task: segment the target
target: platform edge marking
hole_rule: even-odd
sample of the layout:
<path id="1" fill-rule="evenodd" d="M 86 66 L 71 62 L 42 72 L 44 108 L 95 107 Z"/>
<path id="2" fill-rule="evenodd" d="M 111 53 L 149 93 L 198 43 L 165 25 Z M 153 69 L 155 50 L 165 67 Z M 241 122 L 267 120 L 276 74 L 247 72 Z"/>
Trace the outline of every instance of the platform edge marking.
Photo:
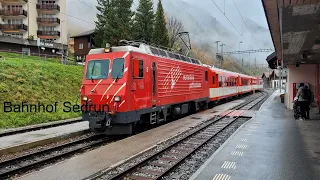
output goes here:
<path id="1" fill-rule="evenodd" d="M 238 134 L 239 131 L 242 130 L 243 127 L 254 119 L 254 117 L 252 118 L 240 126 L 226 141 L 212 154 L 210 158 L 205 161 L 201 167 L 200 165 L 200 168 L 187 180 L 194 180 L 202 171 L 202 170 L 206 168 L 206 167 L 217 155 L 229 142 L 236 134 Z M 230 180 L 230 175 L 229 178 Z"/>
<path id="2" fill-rule="evenodd" d="M 256 115 L 255 113 L 254 116 L 249 120 L 240 126 L 225 142 L 212 154 L 210 158 L 206 160 L 204 164 L 201 166 L 200 167 L 188 180 L 194 180 L 207 166 L 217 155 L 229 142 L 235 135 L 239 133 L 240 129 L 241 131 L 243 127 L 254 120 Z M 272 93 L 265 102 L 263 102 L 258 111 L 260 111 L 265 104 L 267 102 L 268 102 L 275 93 L 276 91 Z M 230 180 L 230 177 L 229 178 Z"/>

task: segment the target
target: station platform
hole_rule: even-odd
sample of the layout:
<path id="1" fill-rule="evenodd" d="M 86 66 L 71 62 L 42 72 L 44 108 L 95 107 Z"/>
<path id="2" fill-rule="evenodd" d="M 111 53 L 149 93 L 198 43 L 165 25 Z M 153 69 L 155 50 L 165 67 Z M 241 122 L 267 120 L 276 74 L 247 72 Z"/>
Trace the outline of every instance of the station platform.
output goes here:
<path id="1" fill-rule="evenodd" d="M 183 118 L 163 125 L 158 127 L 138 134 L 112 143 L 106 145 L 80 155 L 76 156 L 54 165 L 32 173 L 23 176 L 18 179 L 31 180 L 44 179 L 48 180 L 67 179 L 78 180 L 86 178 L 98 172 L 115 166 L 156 146 L 160 143 L 202 123 L 229 109 L 230 109 L 244 102 L 244 100 L 237 100 L 220 105 L 208 110 L 192 115 Z"/>
<path id="2" fill-rule="evenodd" d="M 311 120 L 303 121 L 295 120 L 292 111 L 286 109 L 283 103 L 281 103 L 279 89 L 267 100 L 253 118 L 237 130 L 188 180 L 284 180 L 316 180 L 320 179 L 320 115 L 315 113 L 311 113 Z"/>
<path id="3" fill-rule="evenodd" d="M 0 138 L 0 155 L 2 154 L 15 152 L 26 149 L 43 144 L 49 143 L 49 140 L 53 140 L 53 138 L 59 138 L 57 137 L 67 136 L 71 134 L 80 133 L 88 129 L 89 125 L 88 122 L 83 121 L 85 122 L 79 122 L 71 124 L 54 127 L 28 132 L 12 135 L 1 137 Z"/>

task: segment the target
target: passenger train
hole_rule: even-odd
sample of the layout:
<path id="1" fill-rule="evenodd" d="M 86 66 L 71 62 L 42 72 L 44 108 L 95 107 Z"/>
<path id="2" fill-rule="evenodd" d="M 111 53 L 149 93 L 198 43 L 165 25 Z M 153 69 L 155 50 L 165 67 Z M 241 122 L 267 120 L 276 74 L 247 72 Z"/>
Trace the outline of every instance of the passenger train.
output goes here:
<path id="1" fill-rule="evenodd" d="M 159 124 L 168 120 L 177 118 L 189 113 L 195 113 L 200 110 L 208 108 L 208 105 L 216 103 L 224 99 L 234 97 L 255 91 L 263 89 L 263 81 L 259 78 L 228 71 L 211 66 L 203 64 L 197 59 L 187 57 L 183 55 L 155 47 L 142 43 L 126 41 L 121 41 L 125 45 L 114 47 L 107 46 L 106 48 L 92 49 L 87 56 L 82 84 L 80 91 L 81 96 L 82 112 L 83 119 L 89 121 L 89 126 L 92 131 L 110 135 L 125 134 L 132 134 L 134 129 L 144 123 L 151 124 Z"/>

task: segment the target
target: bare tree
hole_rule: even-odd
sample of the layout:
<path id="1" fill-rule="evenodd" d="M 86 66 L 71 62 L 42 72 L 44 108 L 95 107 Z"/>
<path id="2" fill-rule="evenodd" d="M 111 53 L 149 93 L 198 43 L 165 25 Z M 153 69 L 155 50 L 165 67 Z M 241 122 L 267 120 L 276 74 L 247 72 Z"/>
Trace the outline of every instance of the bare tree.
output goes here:
<path id="1" fill-rule="evenodd" d="M 168 21 L 167 26 L 168 24 L 169 40 L 169 44 L 170 48 L 174 48 L 173 47 L 179 40 L 179 32 L 182 32 L 184 28 L 182 24 L 176 17 L 172 16 L 171 16 Z"/>

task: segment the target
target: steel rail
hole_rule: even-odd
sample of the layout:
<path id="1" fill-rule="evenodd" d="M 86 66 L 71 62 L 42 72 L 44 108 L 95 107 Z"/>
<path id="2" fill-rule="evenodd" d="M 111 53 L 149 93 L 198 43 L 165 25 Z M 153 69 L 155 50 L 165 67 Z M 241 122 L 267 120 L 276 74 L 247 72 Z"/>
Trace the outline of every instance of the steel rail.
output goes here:
<path id="1" fill-rule="evenodd" d="M 22 172 L 26 172 L 24 171 L 29 170 L 36 166 L 42 165 L 60 158 L 77 153 L 98 145 L 102 144 L 102 143 L 114 140 L 114 138 L 103 138 L 102 139 L 100 135 L 92 135 L 92 136 L 60 145 L 55 147 L 39 151 L 19 157 L 8 160 L 0 163 L 0 177 L 6 177 L 8 178 L 13 175 Z M 53 155 L 46 157 L 44 156 L 55 151 L 62 151 L 65 150 L 65 152 L 61 153 L 57 153 Z M 17 167 L 11 169 L 7 168 L 11 166 L 15 166 Z M 75 146 L 80 145 L 79 148 Z M 31 162 L 26 162 L 28 161 L 33 161 Z M 72 147 L 76 147 L 77 148 L 72 148 Z M 87 142 L 89 144 L 85 144 Z M 83 143 L 85 145 L 81 145 Z"/>

